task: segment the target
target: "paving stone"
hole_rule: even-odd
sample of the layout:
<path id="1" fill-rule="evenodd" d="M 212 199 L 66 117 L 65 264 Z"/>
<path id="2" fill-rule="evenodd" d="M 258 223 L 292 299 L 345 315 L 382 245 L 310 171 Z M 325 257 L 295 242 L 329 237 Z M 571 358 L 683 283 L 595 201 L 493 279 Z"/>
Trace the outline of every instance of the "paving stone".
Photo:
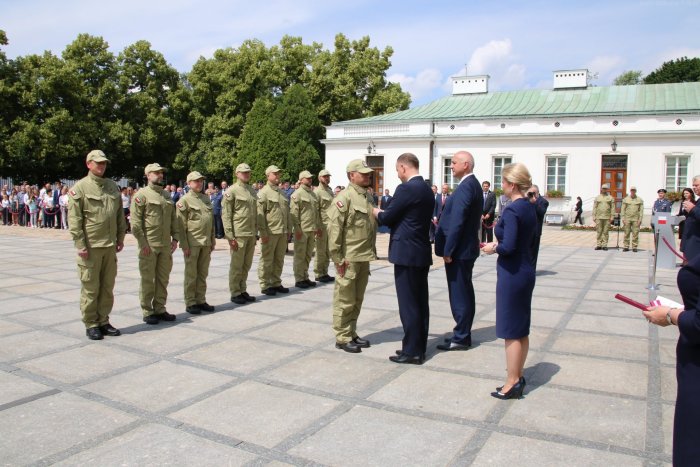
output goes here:
<path id="1" fill-rule="evenodd" d="M 3 344 L 0 348 L 0 361 L 7 361 L 11 360 L 22 359 L 71 346 L 84 343 L 84 341 L 44 331 L 30 331 L 32 332 L 11 335 L 3 338 Z"/>
<path id="2" fill-rule="evenodd" d="M 275 323 L 268 327 L 249 333 L 249 336 L 263 339 L 269 342 L 281 342 L 304 346 L 314 346 L 324 342 L 335 342 L 334 334 L 330 322 L 326 325 L 318 323 L 295 321 L 285 321 Z"/>
<path id="3" fill-rule="evenodd" d="M 238 385 L 172 414 L 171 417 L 186 423 L 263 446 L 271 448 L 288 437 L 302 431 L 308 426 L 330 412 L 338 406 L 339 402 L 329 399 L 249 381 Z"/>
<path id="4" fill-rule="evenodd" d="M 167 465 L 190 466 L 215 465 L 240 466 L 254 460 L 256 456 L 231 446 L 218 443 L 162 425 L 146 424 L 93 448 L 70 457 L 56 464 L 60 466 L 87 465 L 133 465 L 144 466 Z"/>
<path id="5" fill-rule="evenodd" d="M 37 297 L 36 294 L 32 296 L 27 296 L 5 299 L 2 303 L 2 307 L 0 307 L 0 315 L 5 315 L 18 312 L 25 311 L 29 309 L 44 308 L 49 306 L 56 305 L 53 301 Z M 37 294 L 41 291 L 37 290 Z"/>
<path id="6" fill-rule="evenodd" d="M 677 386 L 676 371 L 675 367 L 664 367 L 660 369 L 661 373 L 661 396 L 663 400 L 671 402 L 675 402 L 677 394 Z"/>
<path id="7" fill-rule="evenodd" d="M 3 429 L 3 434 L 0 438 L 0 450 L 4 463 L 12 465 L 29 464 L 105 433 L 112 431 L 133 421 L 135 417 L 94 402 L 69 394 L 61 393 L 26 403 L 0 412 L 0 426 L 12 429 Z"/>
<path id="8" fill-rule="evenodd" d="M 186 323 L 179 323 L 176 321 L 171 324 L 162 323 L 157 325 L 148 325 L 142 322 L 135 326 L 127 328 L 119 342 L 120 344 L 158 354 L 166 354 L 183 351 L 193 347 L 220 338 L 217 334 L 188 327 Z"/>
<path id="9" fill-rule="evenodd" d="M 291 453 L 323 464 L 342 466 L 369 465 L 374 466 L 397 465 L 447 465 L 474 432 L 472 428 L 364 407 L 355 407 L 289 451 Z M 362 427 L 362 429 L 348 429 L 348 427 Z"/>
<path id="10" fill-rule="evenodd" d="M 32 328 L 16 323 L 9 321 L 5 319 L 0 319 L 0 336 L 6 336 L 19 333 L 30 331 Z"/>
<path id="11" fill-rule="evenodd" d="M 538 467 L 545 466 L 558 467 L 564 465 L 575 465 L 579 467 L 593 467 L 605 465 L 618 466 L 643 466 L 644 462 L 638 458 L 604 451 L 533 439 L 527 439 L 494 432 L 480 451 L 473 464 L 474 467 L 500 465 L 505 466 Z"/>
<path id="12" fill-rule="evenodd" d="M 10 373 L 0 372 L 0 405 L 11 403 L 15 401 L 48 391 L 52 390 L 52 388 L 32 381 L 30 380 Z"/>
<path id="13" fill-rule="evenodd" d="M 158 411 L 177 404 L 185 400 L 211 390 L 233 380 L 231 377 L 182 364 L 180 365 L 166 361 L 161 361 L 156 363 L 110 377 L 85 386 L 83 388 L 111 399 L 127 403 L 140 408 L 151 411 Z"/>
<path id="14" fill-rule="evenodd" d="M 669 455 L 672 455 L 673 445 L 673 430 L 675 407 L 675 403 L 672 405 L 664 405 L 662 408 L 662 428 L 661 433 L 663 437 L 664 445 L 664 452 Z"/>
<path id="15" fill-rule="evenodd" d="M 578 315 L 573 316 L 566 327 L 569 330 L 587 331 L 599 333 L 605 333 L 630 336 L 647 337 L 649 332 L 649 325 L 642 315 L 637 318 L 633 317 L 627 318 L 608 317 L 604 316 Z"/>
<path id="16" fill-rule="evenodd" d="M 617 359 L 636 360 L 645 364 L 648 360 L 648 343 L 645 339 L 641 339 L 637 337 L 630 337 L 612 336 L 588 332 L 570 331 L 563 331 L 557 338 L 552 347 L 553 351 L 612 358 Z"/>
<path id="17" fill-rule="evenodd" d="M 205 319 L 190 320 L 188 326 L 194 329 L 206 331 L 214 331 L 219 333 L 234 334 L 242 333 L 252 328 L 267 325 L 279 319 L 277 317 L 250 312 L 244 307 L 215 313 L 209 316 Z M 185 315 L 181 314 L 184 322 Z"/>

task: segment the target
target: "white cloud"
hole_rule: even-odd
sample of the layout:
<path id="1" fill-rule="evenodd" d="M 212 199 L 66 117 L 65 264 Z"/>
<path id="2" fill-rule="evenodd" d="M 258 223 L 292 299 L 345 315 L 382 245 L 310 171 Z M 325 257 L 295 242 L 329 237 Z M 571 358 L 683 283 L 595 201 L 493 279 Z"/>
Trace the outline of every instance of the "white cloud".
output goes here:
<path id="1" fill-rule="evenodd" d="M 467 70 L 470 75 L 488 74 L 492 74 L 495 68 L 502 68 L 504 64 L 512 60 L 512 44 L 509 38 L 502 40 L 493 40 L 475 50 L 472 54 L 468 63 Z"/>
<path id="2" fill-rule="evenodd" d="M 418 100 L 440 87 L 442 80 L 442 74 L 438 69 L 432 68 L 421 70 L 415 77 L 399 73 L 393 74 L 387 77 L 388 81 L 400 84 L 403 90 L 410 93 L 413 102 Z"/>
<path id="3" fill-rule="evenodd" d="M 594 57 L 586 66 L 590 73 L 595 76 L 597 73 L 597 80 L 599 84 L 606 85 L 610 83 L 624 71 L 624 67 L 625 61 L 622 57 L 609 55 L 600 56 Z"/>

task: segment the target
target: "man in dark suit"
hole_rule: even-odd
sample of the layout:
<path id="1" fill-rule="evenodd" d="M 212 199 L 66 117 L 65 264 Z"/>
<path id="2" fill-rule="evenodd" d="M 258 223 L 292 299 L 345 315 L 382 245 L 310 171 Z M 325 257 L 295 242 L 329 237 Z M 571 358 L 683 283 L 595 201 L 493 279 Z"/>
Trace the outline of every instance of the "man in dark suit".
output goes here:
<path id="1" fill-rule="evenodd" d="M 432 259 L 429 237 L 429 230 L 434 204 L 434 196 L 430 188 L 419 174 L 419 160 L 414 154 L 404 153 L 397 159 L 396 166 L 397 173 L 402 182 L 396 189 L 393 199 L 387 209 L 383 210 L 375 208 L 373 211 L 380 225 L 390 226 L 391 230 L 389 246 L 389 261 L 394 264 L 395 285 L 399 304 L 399 312 L 404 331 L 401 350 L 389 357 L 392 362 L 400 363 L 423 364 L 426 352 L 429 324 L 429 305 L 428 274 Z"/>
<path id="2" fill-rule="evenodd" d="M 481 237 L 481 241 L 485 243 L 493 241 L 493 229 L 495 214 L 496 202 L 496 198 L 494 193 L 490 191 L 490 182 L 485 180 L 482 184 L 483 198 L 482 218 Z"/>
<path id="3" fill-rule="evenodd" d="M 433 213 L 433 222 L 437 225 L 444 209 L 447 199 L 450 195 L 449 190 L 449 185 L 443 183 L 441 193 L 435 197 L 435 201 Z"/>
<path id="4" fill-rule="evenodd" d="M 384 194 L 381 198 L 380 201 L 380 206 L 379 206 L 382 210 L 386 210 L 389 206 L 393 198 L 390 194 L 390 193 L 389 189 L 385 189 Z"/>
<path id="5" fill-rule="evenodd" d="M 532 185 L 527 194 L 529 201 L 535 205 L 537 218 L 536 231 L 531 252 L 531 258 L 533 269 L 536 270 L 536 265 L 537 263 L 544 218 L 549 205 L 549 201 L 541 196 L 537 185 Z"/>
<path id="6" fill-rule="evenodd" d="M 431 244 L 432 243 L 434 243 L 434 237 L 437 223 L 435 219 L 433 218 L 430 225 L 429 235 Z M 432 185 L 431 188 L 434 200 L 434 204 L 436 204 L 438 199 L 438 189 L 436 185 Z"/>
<path id="7" fill-rule="evenodd" d="M 481 221 L 483 201 L 483 194 L 481 186 L 473 173 L 474 165 L 474 158 L 469 152 L 459 151 L 452 156 L 451 167 L 454 177 L 462 179 L 456 190 L 447 199 L 437 228 L 435 240 L 435 254 L 444 258 L 450 304 L 455 323 L 454 333 L 451 339 L 445 339 L 445 343 L 438 345 L 438 349 L 447 351 L 466 350 L 471 346 L 471 329 L 475 312 L 475 297 L 472 279 L 473 264 L 479 255 L 479 232 Z"/>

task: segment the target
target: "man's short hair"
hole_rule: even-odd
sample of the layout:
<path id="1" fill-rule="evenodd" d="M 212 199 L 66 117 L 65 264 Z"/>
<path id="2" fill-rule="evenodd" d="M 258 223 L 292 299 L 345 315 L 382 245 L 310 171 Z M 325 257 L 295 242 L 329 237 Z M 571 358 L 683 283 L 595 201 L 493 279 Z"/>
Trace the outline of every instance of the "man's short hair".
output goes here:
<path id="1" fill-rule="evenodd" d="M 485 184 L 489 186 L 492 184 L 488 181 L 484 181 L 482 184 L 483 185 Z"/>
<path id="2" fill-rule="evenodd" d="M 408 165 L 416 169 L 420 168 L 419 167 L 419 162 L 418 157 L 411 153 L 403 153 L 398 157 L 397 162 L 401 164 Z"/>

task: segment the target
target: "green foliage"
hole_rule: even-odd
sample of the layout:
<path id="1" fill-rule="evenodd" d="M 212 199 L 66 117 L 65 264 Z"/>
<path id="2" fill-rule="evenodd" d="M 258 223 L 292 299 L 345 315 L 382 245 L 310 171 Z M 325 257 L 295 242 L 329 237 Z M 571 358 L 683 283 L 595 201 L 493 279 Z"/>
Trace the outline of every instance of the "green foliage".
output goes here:
<path id="1" fill-rule="evenodd" d="M 644 84 L 650 84 L 674 83 L 687 82 L 696 82 L 700 81 L 700 57 L 691 58 L 683 57 L 678 59 L 666 62 L 660 67 L 648 75 L 644 79 Z"/>
<path id="2" fill-rule="evenodd" d="M 563 191 L 555 190 L 548 190 L 545 196 L 548 198 L 563 198 L 565 195 Z"/>
<path id="3" fill-rule="evenodd" d="M 614 81 L 614 85 L 618 86 L 625 85 L 637 85 L 643 83 L 641 70 L 629 70 L 631 71 L 626 71 L 619 75 Z"/>

